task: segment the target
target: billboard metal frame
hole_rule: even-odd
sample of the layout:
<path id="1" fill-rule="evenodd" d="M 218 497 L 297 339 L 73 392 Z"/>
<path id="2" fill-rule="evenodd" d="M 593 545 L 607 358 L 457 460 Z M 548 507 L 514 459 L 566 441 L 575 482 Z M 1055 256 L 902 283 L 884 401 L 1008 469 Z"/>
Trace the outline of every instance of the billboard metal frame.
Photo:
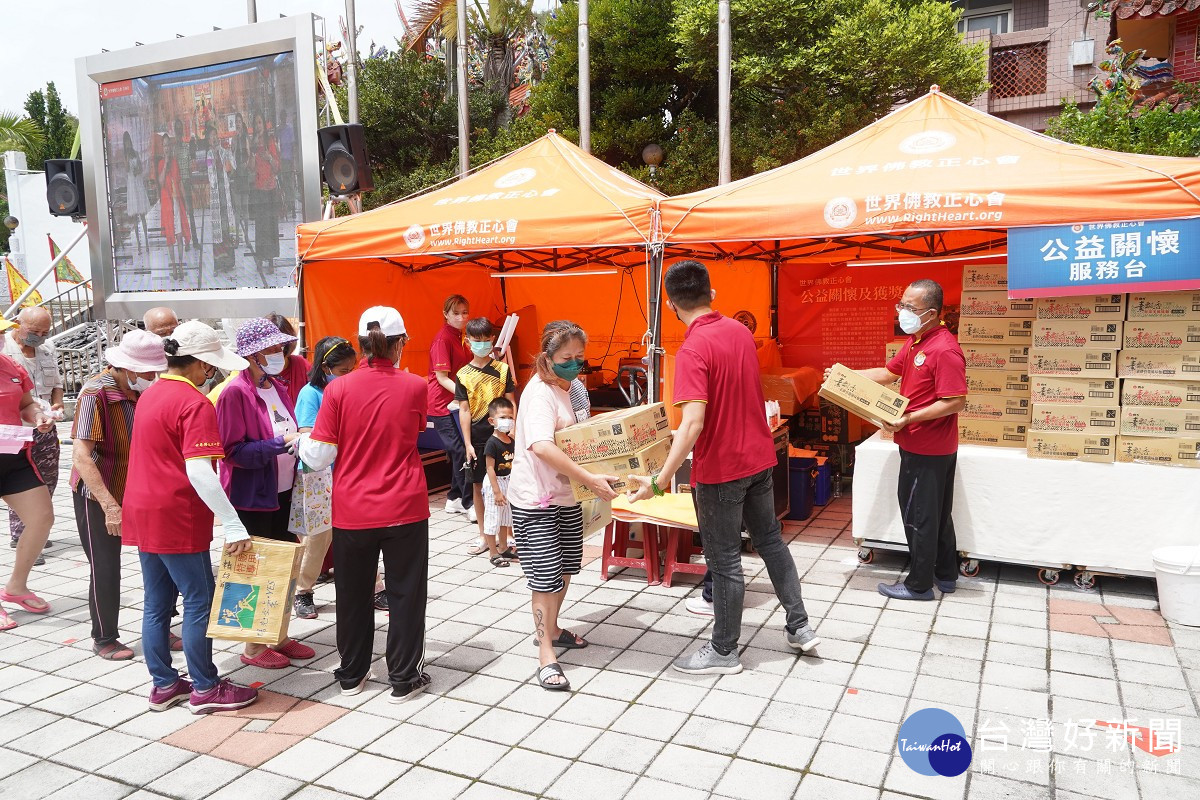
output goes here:
<path id="1" fill-rule="evenodd" d="M 317 99 L 315 17 L 311 14 L 300 15 L 78 58 L 76 64 L 88 223 L 88 235 L 97 319 L 135 318 L 154 306 L 172 306 L 181 317 L 254 317 L 274 311 L 291 315 L 298 313 L 297 287 L 117 292 L 109 210 L 103 132 L 100 108 L 100 85 L 108 83 L 287 52 L 296 54 L 296 128 L 299 133 L 317 130 Z M 297 135 L 297 163 L 304 220 L 313 222 L 321 217 L 321 195 L 317 136 Z"/>

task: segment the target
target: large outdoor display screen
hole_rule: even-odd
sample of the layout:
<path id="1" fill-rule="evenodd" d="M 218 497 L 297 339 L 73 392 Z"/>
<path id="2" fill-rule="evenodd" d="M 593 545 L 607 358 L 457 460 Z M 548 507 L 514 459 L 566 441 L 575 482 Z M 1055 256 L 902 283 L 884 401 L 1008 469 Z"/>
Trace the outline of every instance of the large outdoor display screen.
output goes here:
<path id="1" fill-rule="evenodd" d="M 297 143 L 296 57 L 291 51 L 107 83 L 99 86 L 106 198 L 113 260 L 114 292 L 232 289 L 271 289 L 291 286 L 295 260 L 295 228 L 303 219 L 300 154 Z"/>

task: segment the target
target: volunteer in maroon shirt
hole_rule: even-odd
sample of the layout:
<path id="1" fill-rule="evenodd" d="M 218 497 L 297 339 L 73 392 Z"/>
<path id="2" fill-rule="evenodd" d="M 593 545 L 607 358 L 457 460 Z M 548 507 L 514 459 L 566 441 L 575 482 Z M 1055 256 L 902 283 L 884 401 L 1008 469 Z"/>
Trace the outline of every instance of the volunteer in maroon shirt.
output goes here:
<path id="1" fill-rule="evenodd" d="M 455 400 L 455 377 L 460 369 L 470 361 L 472 356 L 463 340 L 463 331 L 469 315 L 469 308 L 466 298 L 456 294 L 447 298 L 443 305 L 443 315 L 446 322 L 434 337 L 429 348 L 428 405 L 427 413 L 445 448 L 451 469 L 451 483 L 445 506 L 446 513 L 466 513 L 470 522 L 477 522 L 476 511 L 473 507 L 472 473 L 463 470 L 466 457 L 465 446 L 458 424 L 458 404 Z M 472 549 L 472 554 L 483 551 Z"/>
<path id="2" fill-rule="evenodd" d="M 635 502 L 661 493 L 689 452 L 693 452 L 694 497 L 706 561 L 713 576 L 714 620 L 711 640 L 694 653 L 677 658 L 672 666 L 678 671 L 696 674 L 732 674 L 742 671 L 738 653 L 745 588 L 741 558 L 741 534 L 743 519 L 757 553 L 762 557 L 778 597 L 786 613 L 786 640 L 792 648 L 807 652 L 819 642 L 809 624 L 795 562 L 781 535 L 781 528 L 774 511 L 773 472 L 777 457 L 766 419 L 760 372 L 753 337 L 747 327 L 711 309 L 714 296 L 706 266 L 694 260 L 674 263 L 664 276 L 668 305 L 688 329 L 677 355 L 674 400 L 682 409 L 682 421 L 662 471 L 652 478 L 630 477 Z"/>
<path id="3" fill-rule="evenodd" d="M 884 429 L 892 431 L 902 457 L 898 485 L 898 500 L 910 553 L 909 575 L 902 583 L 878 585 L 879 592 L 896 599 L 934 600 L 933 585 L 944 593 L 954 592 L 958 573 L 958 558 L 952 518 L 953 487 L 958 445 L 958 413 L 964 407 L 967 390 L 964 356 L 955 336 L 942 323 L 943 288 L 933 280 L 921 279 L 908 286 L 896 308 L 901 329 L 911 336 L 886 367 L 863 371 L 867 377 L 886 386 L 901 378 L 900 393 L 911 400 L 907 412 L 891 424 L 884 423 Z"/>
<path id="4" fill-rule="evenodd" d="M 365 365 L 327 385 L 313 430 L 302 435 L 298 453 L 306 466 L 321 470 L 338 460 L 333 475 L 332 510 L 336 616 L 336 641 L 342 664 L 335 672 L 344 695 L 358 695 L 369 676 L 375 627 L 374 590 L 378 562 L 382 551 L 389 613 L 386 656 L 392 703 L 404 702 L 424 690 L 431 682 L 423 663 L 429 549 L 428 532 L 429 505 L 426 480 L 417 447 L 417 437 L 426 427 L 427 394 L 425 381 L 398 367 L 408 337 L 403 319 L 394 308 L 378 306 L 367 309 L 359 319 L 359 342 Z"/>

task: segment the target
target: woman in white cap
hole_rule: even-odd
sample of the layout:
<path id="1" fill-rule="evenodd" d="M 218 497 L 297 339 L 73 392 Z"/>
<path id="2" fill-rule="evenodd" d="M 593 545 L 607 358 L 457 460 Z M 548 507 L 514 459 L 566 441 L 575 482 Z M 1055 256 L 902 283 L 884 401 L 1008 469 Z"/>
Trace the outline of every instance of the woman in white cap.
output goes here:
<path id="1" fill-rule="evenodd" d="M 247 368 L 230 381 L 217 400 L 216 409 L 220 437 L 226 456 L 220 467 L 221 484 L 249 533 L 255 537 L 295 543 L 298 538 L 287 529 L 297 462 L 294 452 L 294 442 L 299 436 L 291 393 L 275 377 L 287 368 L 284 346 L 297 340 L 264 317 L 246 321 L 235 332 L 236 353 L 247 360 Z M 313 649 L 292 639 L 273 647 L 252 643 L 246 643 L 241 659 L 244 664 L 267 669 L 282 669 L 291 665 L 291 659 L 311 659 L 316 655 Z"/>
<path id="2" fill-rule="evenodd" d="M 427 591 L 429 505 L 426 481 L 415 441 L 427 422 L 427 382 L 398 368 L 407 337 L 403 317 L 392 307 L 373 307 L 364 312 L 359 322 L 359 346 L 366 364 L 327 386 L 313 431 L 301 435 L 300 457 L 309 468 L 322 469 L 338 459 L 333 478 L 332 510 L 337 642 L 342 664 L 335 674 L 345 695 L 357 695 L 369 676 L 375 626 L 372 588 L 381 551 L 390 615 L 386 651 L 391 702 L 404 702 L 425 689 L 431 680 L 423 670 L 424 633 Z"/>
<path id="3" fill-rule="evenodd" d="M 132 441 L 121 522 L 124 544 L 138 546 L 144 585 L 142 644 L 147 666 L 153 681 L 149 708 L 159 712 L 186 700 L 195 714 L 242 708 L 254 702 L 258 691 L 221 680 L 212 659 L 212 643 L 206 633 L 215 587 L 210 551 L 215 513 L 222 521 L 226 552 L 237 554 L 252 549 L 246 528 L 222 489 L 212 463 L 224 457 L 214 407 L 198 389 L 220 370 L 247 369 L 247 361 L 223 347 L 215 330 L 197 320 L 182 323 L 164 342 L 168 370 L 139 397 L 137 412 L 138 435 Z M 183 613 L 182 638 L 189 679 L 182 678 L 171 662 L 169 632 L 175 597 L 182 594 Z"/>
<path id="4" fill-rule="evenodd" d="M 28 442 L 22 445 L 9 441 L 8 452 L 0 452 L 0 497 L 25 525 L 25 532 L 17 544 L 13 568 L 0 594 L 0 600 L 14 604 L 31 613 L 44 614 L 50 610 L 49 604 L 29 590 L 27 583 L 30 572 L 41 552 L 48 536 L 54 517 L 49 491 L 33 463 Z M 41 411 L 38 401 L 32 394 L 34 385 L 25 369 L 7 356 L 0 354 L 0 425 L 20 426 L 30 423 L 43 433 L 53 430 L 53 421 Z M 19 624 L 0 606 L 0 631 L 15 628 Z M 0 318 L 0 332 L 15 327 L 15 323 Z"/>
<path id="5" fill-rule="evenodd" d="M 70 480 L 80 541 L 90 566 L 88 602 L 92 628 L 93 652 L 105 660 L 129 660 L 135 653 L 118 640 L 118 616 L 120 605 L 121 536 L 121 509 L 125 490 L 136 403 L 140 395 L 167 367 L 162 338 L 146 331 L 134 330 L 126 333 L 118 345 L 106 349 L 104 356 L 110 367 L 84 383 L 78 396 L 72 432 L 73 448 L 73 467 Z"/>

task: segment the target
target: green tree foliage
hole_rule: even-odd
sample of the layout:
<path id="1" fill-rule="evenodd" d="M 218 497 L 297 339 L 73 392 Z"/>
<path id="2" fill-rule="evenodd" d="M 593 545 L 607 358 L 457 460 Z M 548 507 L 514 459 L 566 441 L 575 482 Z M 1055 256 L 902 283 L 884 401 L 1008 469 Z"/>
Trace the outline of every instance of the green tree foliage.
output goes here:
<path id="1" fill-rule="evenodd" d="M 1127 87 L 1102 94 L 1093 108 L 1084 111 L 1075 103 L 1066 102 L 1060 115 L 1048 121 L 1046 133 L 1058 139 L 1076 144 L 1117 151 L 1166 156 L 1187 157 L 1200 156 L 1200 85 L 1180 83 L 1174 89 L 1185 98 L 1185 110 L 1177 111 L 1164 104 L 1148 109 L 1137 107 L 1135 92 Z"/>
<path id="2" fill-rule="evenodd" d="M 25 148 L 30 169 L 39 170 L 46 159 L 66 158 L 70 156 L 78 120 L 64 108 L 54 82 L 48 82 L 45 90 L 35 90 L 28 95 L 25 104 L 25 109 L 28 116 L 44 133 L 44 142 Z"/>
<path id="3" fill-rule="evenodd" d="M 788 163 L 841 139 L 937 84 L 948 94 L 969 102 L 987 86 L 983 45 L 965 45 L 954 27 L 959 13 L 943 0 L 733 0 L 733 171 L 736 178 Z M 640 155 L 646 144 L 658 143 L 666 153 L 654 181 L 665 193 L 681 193 L 711 186 L 717 181 L 716 0 L 590 0 L 590 43 L 592 153 L 645 181 L 650 177 Z M 410 54 L 368 61 L 360 78 L 360 104 L 377 170 L 377 189 L 369 203 L 379 204 L 455 173 L 455 107 L 447 91 L 445 67 Z M 530 113 L 505 125 L 501 93 L 472 90 L 472 165 L 484 163 L 529 142 L 552 128 L 578 142 L 578 5 L 565 2 L 544 25 L 553 47 L 545 78 L 533 87 Z"/>

